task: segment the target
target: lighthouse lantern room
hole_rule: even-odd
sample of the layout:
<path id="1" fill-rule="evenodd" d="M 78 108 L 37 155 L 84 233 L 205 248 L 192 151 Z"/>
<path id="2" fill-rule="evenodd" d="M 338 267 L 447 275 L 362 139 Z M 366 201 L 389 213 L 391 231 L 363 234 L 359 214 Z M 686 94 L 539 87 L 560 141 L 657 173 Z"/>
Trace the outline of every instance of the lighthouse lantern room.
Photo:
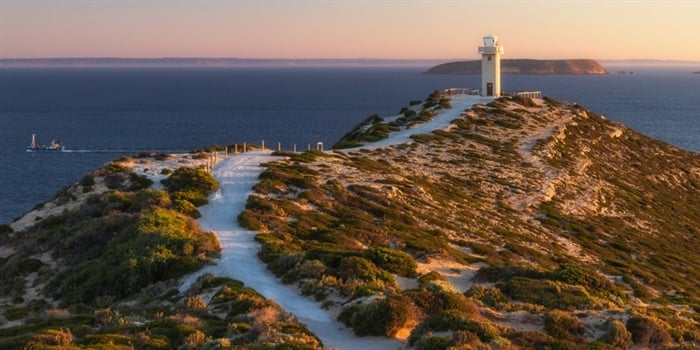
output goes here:
<path id="1" fill-rule="evenodd" d="M 504 53 L 504 48 L 498 44 L 498 37 L 490 34 L 483 38 L 483 46 L 479 46 L 479 52 L 482 56 L 482 77 L 481 96 L 493 96 L 497 97 L 501 95 L 500 72 L 500 56 Z"/>

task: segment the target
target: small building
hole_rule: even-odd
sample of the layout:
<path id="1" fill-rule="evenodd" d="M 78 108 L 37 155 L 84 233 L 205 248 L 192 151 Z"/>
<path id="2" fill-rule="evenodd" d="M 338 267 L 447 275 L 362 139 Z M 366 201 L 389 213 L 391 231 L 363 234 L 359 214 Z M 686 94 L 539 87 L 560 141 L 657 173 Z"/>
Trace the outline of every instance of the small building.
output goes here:
<path id="1" fill-rule="evenodd" d="M 483 38 L 483 46 L 478 47 L 479 52 L 482 56 L 482 77 L 481 96 L 492 96 L 497 97 L 501 96 L 500 57 L 504 52 L 504 48 L 498 44 L 498 37 L 490 34 Z"/>

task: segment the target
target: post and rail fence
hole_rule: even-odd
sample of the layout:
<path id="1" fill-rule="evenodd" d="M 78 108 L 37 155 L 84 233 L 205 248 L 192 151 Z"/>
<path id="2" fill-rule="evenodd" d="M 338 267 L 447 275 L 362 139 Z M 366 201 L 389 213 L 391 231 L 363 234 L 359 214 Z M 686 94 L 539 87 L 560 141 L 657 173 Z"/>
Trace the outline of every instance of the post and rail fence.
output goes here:
<path id="1" fill-rule="evenodd" d="M 442 96 L 448 97 L 452 96 L 463 95 L 480 96 L 480 90 L 478 89 L 465 88 L 447 88 L 442 91 Z M 514 96 L 530 98 L 542 98 L 542 94 L 541 91 L 510 91 L 506 92 L 502 92 L 502 96 Z"/>
<path id="2" fill-rule="evenodd" d="M 224 147 L 221 150 L 200 152 L 209 158 L 206 161 L 205 168 L 209 173 L 217 163 L 222 160 L 227 158 L 231 155 L 240 154 L 255 151 L 272 151 L 272 149 L 265 147 L 265 141 L 262 139 L 259 145 L 251 144 L 247 142 L 237 143 Z M 311 143 L 307 144 L 306 151 L 310 151 L 313 149 L 323 152 L 324 150 L 324 144 L 322 141 L 318 141 L 313 148 Z M 277 142 L 276 152 L 281 152 L 301 153 L 297 151 L 297 144 L 292 144 L 292 151 L 284 150 L 281 142 Z"/>

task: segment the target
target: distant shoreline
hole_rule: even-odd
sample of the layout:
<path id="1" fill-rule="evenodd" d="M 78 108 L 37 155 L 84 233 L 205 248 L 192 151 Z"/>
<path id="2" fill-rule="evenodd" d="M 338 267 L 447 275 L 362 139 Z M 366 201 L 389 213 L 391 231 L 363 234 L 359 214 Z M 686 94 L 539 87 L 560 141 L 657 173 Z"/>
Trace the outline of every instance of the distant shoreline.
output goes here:
<path id="1" fill-rule="evenodd" d="M 365 59 L 361 58 L 355 59 L 262 59 L 240 58 L 198 58 L 194 57 L 152 58 L 121 58 L 115 57 L 91 58 L 12 58 L 0 59 L 0 67 L 139 67 L 383 67 L 394 66 L 417 67 L 429 67 L 444 61 L 440 59 Z"/>
<path id="2" fill-rule="evenodd" d="M 428 68 L 448 62 L 463 61 L 459 59 L 407 59 L 375 58 L 228 58 L 206 57 L 171 57 L 149 58 L 107 57 L 50 57 L 48 58 L 0 58 L 0 68 L 16 67 L 18 68 L 63 67 L 69 68 L 94 67 L 239 67 L 243 68 L 254 67 L 364 67 L 419 67 Z M 693 67 L 695 71 L 700 65 L 700 61 L 660 60 L 633 59 L 629 60 L 609 60 L 601 59 L 596 61 L 605 67 L 610 68 L 625 66 L 672 67 Z M 543 59 L 538 61 L 556 61 Z"/>

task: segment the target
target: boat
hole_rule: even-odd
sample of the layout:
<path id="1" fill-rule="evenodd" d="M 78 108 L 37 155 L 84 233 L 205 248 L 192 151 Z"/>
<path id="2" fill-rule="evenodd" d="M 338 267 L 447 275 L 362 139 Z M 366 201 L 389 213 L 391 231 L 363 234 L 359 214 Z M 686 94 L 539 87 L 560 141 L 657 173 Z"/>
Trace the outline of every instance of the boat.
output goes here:
<path id="1" fill-rule="evenodd" d="M 31 144 L 26 148 L 26 152 L 62 152 L 64 149 L 63 143 L 60 141 L 54 140 L 48 145 L 41 145 L 37 143 L 36 138 L 36 134 L 32 134 Z"/>

